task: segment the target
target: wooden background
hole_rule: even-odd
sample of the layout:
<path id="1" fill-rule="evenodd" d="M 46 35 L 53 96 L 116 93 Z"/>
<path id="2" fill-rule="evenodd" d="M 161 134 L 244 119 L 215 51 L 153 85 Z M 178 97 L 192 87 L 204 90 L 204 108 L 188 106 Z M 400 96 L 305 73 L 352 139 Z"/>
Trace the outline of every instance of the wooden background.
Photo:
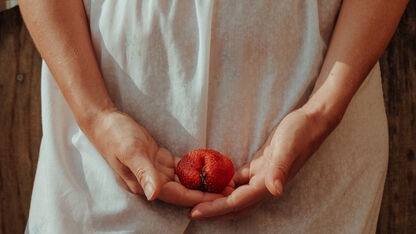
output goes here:
<path id="1" fill-rule="evenodd" d="M 0 233 L 23 233 L 28 215 L 32 187 L 37 163 L 40 140 L 42 134 L 40 108 L 40 79 L 41 59 L 23 23 L 17 7 L 0 13 Z M 377 233 L 416 233 L 416 162 L 415 158 L 416 150 L 416 1 L 410 1 L 409 5 L 396 33 L 380 61 L 382 71 L 385 100 L 389 123 L 390 139 L 390 156 L 389 167 L 379 220 Z"/>

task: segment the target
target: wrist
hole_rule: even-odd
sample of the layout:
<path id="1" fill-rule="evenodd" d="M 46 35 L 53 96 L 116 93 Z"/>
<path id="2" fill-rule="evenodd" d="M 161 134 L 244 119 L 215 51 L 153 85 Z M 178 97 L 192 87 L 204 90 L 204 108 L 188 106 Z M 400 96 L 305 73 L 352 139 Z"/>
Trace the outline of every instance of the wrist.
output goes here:
<path id="1" fill-rule="evenodd" d="M 340 122 L 345 112 L 345 107 L 337 105 L 331 105 L 330 100 L 326 101 L 318 101 L 311 98 L 310 100 L 299 109 L 301 111 L 311 120 L 316 124 L 325 130 L 329 132 L 336 128 L 336 127 Z"/>
<path id="2" fill-rule="evenodd" d="M 112 104 L 112 103 L 102 108 L 90 109 L 88 110 L 79 115 L 76 116 L 76 120 L 81 130 L 86 134 L 90 136 L 96 135 L 93 132 L 97 129 L 101 128 L 105 126 L 106 118 L 107 120 L 109 115 L 110 116 L 116 113 L 119 113 L 118 109 Z"/>

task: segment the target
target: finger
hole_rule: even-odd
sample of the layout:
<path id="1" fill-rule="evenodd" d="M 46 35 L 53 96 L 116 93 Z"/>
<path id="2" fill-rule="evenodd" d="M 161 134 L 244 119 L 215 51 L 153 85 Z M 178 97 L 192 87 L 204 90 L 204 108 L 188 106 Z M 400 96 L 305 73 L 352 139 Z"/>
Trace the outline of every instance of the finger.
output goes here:
<path id="1" fill-rule="evenodd" d="M 144 195 L 144 192 L 139 183 L 135 180 L 134 175 L 133 176 L 134 180 L 127 179 L 120 175 L 125 183 L 126 183 L 129 189 L 132 193 L 140 195 Z M 131 175 L 131 172 L 130 173 Z"/>
<path id="2" fill-rule="evenodd" d="M 265 180 L 265 184 L 270 193 L 276 196 L 280 196 L 283 191 L 283 186 L 287 178 L 290 169 L 292 164 L 295 157 L 288 154 L 280 154 L 271 156 L 270 162 L 266 174 Z"/>
<path id="3" fill-rule="evenodd" d="M 221 194 L 225 196 L 228 196 L 235 190 L 234 187 L 228 186 L 222 191 L 222 192 Z"/>
<path id="4" fill-rule="evenodd" d="M 175 174 L 174 177 L 174 181 L 178 182 L 176 183 L 181 183 L 178 176 Z"/>
<path id="5" fill-rule="evenodd" d="M 243 218 L 247 216 L 260 206 L 260 205 L 262 202 L 260 201 L 240 210 L 223 216 L 222 219 L 227 220 L 237 220 Z"/>
<path id="6" fill-rule="evenodd" d="M 249 206 L 251 202 L 255 199 L 256 193 L 249 185 L 245 185 L 238 188 L 231 194 L 228 197 L 220 198 L 211 202 L 206 202 L 199 204 L 193 208 L 190 214 L 190 218 L 206 218 L 220 216 L 235 212 Z"/>
<path id="7" fill-rule="evenodd" d="M 224 196 L 220 194 L 203 192 L 198 190 L 192 190 L 185 187 L 179 183 L 171 181 L 165 184 L 164 184 L 158 196 L 158 199 L 168 203 L 174 204 L 176 205 L 190 207 L 200 203 L 211 201 L 222 197 Z"/>
<path id="8" fill-rule="evenodd" d="M 125 183 L 130 191 L 131 192 L 135 194 L 139 194 L 142 195 L 144 194 L 142 189 L 140 185 L 137 181 L 135 177 L 131 172 L 130 169 L 125 166 L 116 158 L 113 159 L 115 160 L 110 160 L 109 164 L 110 164 L 112 168 L 121 178 Z"/>
<path id="9" fill-rule="evenodd" d="M 250 171 L 250 164 L 248 163 L 246 163 L 236 172 L 233 178 L 236 184 L 241 185 L 246 184 L 248 183 L 250 178 L 249 179 Z"/>
<path id="10" fill-rule="evenodd" d="M 253 204 L 263 199 L 265 195 L 263 191 L 259 189 L 252 185 L 244 185 L 239 187 L 232 193 L 227 197 L 220 198 L 210 202 L 206 202 L 199 204 L 192 209 L 190 216 L 193 218 L 201 218 L 217 216 L 223 215 L 240 210 Z M 267 191 L 265 188 L 263 190 Z"/>
<path id="11" fill-rule="evenodd" d="M 227 186 L 233 188 L 235 188 L 235 183 L 233 179 L 232 179 Z"/>
<path id="12" fill-rule="evenodd" d="M 158 172 L 151 161 L 151 160 L 146 157 L 141 155 L 136 155 L 138 156 L 129 157 L 126 162 L 121 161 L 131 170 L 131 172 L 135 175 L 136 179 L 144 190 L 144 193 L 148 200 L 154 200 L 157 196 L 160 190 L 161 184 L 160 179 L 158 176 Z"/>
<path id="13" fill-rule="evenodd" d="M 256 203 L 247 207 L 235 212 L 230 213 L 223 215 L 210 217 L 202 218 L 196 218 L 194 219 L 202 220 L 217 221 L 221 220 L 222 221 L 233 220 L 235 221 L 244 217 L 245 217 L 251 213 L 261 204 L 261 202 L 257 202 L 259 203 Z"/>
<path id="14" fill-rule="evenodd" d="M 174 157 L 175 167 L 176 169 L 177 167 L 178 164 L 181 159 L 180 157 Z"/>

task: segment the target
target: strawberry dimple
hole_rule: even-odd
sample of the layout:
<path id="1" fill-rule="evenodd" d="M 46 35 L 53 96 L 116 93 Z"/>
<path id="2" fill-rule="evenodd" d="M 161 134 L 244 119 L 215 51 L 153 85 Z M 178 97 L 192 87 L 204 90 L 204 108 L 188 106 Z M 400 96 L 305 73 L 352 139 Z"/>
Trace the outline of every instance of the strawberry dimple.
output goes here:
<path id="1" fill-rule="evenodd" d="M 219 152 L 209 149 L 198 149 L 188 153 L 179 161 L 176 172 L 181 183 L 186 187 L 192 189 L 199 189 L 205 191 L 219 193 L 223 191 L 234 175 L 234 167 L 231 161 Z"/>
<path id="2" fill-rule="evenodd" d="M 234 167 L 232 163 L 229 159 L 224 156 L 220 155 L 214 155 L 206 158 L 205 159 L 204 171 L 206 175 L 206 182 L 205 189 L 208 191 L 218 193 L 222 192 L 228 184 L 232 178 L 234 174 Z"/>
<path id="3" fill-rule="evenodd" d="M 193 189 L 199 189 L 201 186 L 201 180 L 200 175 L 203 165 L 203 159 L 202 155 L 194 154 L 188 154 L 180 160 L 177 166 L 176 173 L 178 175 L 180 182 L 188 188 Z"/>

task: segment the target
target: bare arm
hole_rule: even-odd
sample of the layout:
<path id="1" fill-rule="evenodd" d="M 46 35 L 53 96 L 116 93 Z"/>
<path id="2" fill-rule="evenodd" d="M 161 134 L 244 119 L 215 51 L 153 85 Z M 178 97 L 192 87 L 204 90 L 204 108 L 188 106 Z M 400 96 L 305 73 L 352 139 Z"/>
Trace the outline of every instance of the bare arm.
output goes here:
<path id="1" fill-rule="evenodd" d="M 276 181 L 283 183 L 300 169 L 304 163 L 319 147 L 324 140 L 340 122 L 352 98 L 385 49 L 395 31 L 407 4 L 408 0 L 398 0 L 394 1 L 384 0 L 344 0 L 337 21 L 324 62 L 311 97 L 304 106 L 288 115 L 277 128 L 274 139 L 274 163 L 266 180 L 267 187 L 272 194 L 278 195 L 281 191 L 280 185 L 276 185 Z M 289 166 L 281 167 L 282 163 Z M 279 168 L 277 171 L 272 168 Z M 296 156 L 292 154 L 298 152 Z"/>
<path id="2" fill-rule="evenodd" d="M 21 0 L 19 2 L 22 15 L 33 39 L 40 53 L 50 69 L 65 98 L 69 104 L 79 125 L 84 130 L 88 130 L 93 120 L 101 115 L 99 113 L 114 111 L 114 106 L 108 94 L 97 63 L 93 49 L 83 4 L 81 0 L 64 1 L 44 0 L 40 1 L 32 0 Z"/>
<path id="3" fill-rule="evenodd" d="M 34 41 L 41 55 L 47 64 L 72 111 L 79 126 L 112 168 L 123 180 L 132 193 L 145 195 L 150 200 L 157 198 L 163 201 L 183 206 L 191 206 L 200 202 L 214 199 L 222 196 L 218 194 L 204 193 L 200 191 L 189 190 L 174 180 L 174 174 L 175 162 L 173 157 L 166 149 L 160 148 L 148 132 L 128 115 L 117 110 L 114 106 L 107 92 L 94 52 L 82 0 L 57 1 L 53 0 L 19 0 L 22 15 Z"/>
<path id="4" fill-rule="evenodd" d="M 327 119 L 330 125 L 336 125 L 341 118 L 353 96 L 383 52 L 390 40 L 395 30 L 406 7 L 408 0 L 397 0 L 393 1 L 385 0 L 373 0 L 369 1 L 357 0 L 344 0 L 323 66 L 313 92 L 314 93 L 304 108 L 317 117 L 321 119 Z"/>
<path id="5" fill-rule="evenodd" d="M 284 184 L 302 167 L 305 162 L 319 147 L 328 135 L 340 121 L 351 99 L 384 50 L 395 30 L 408 1 L 409 0 L 344 0 L 341 9 L 325 60 L 312 95 L 305 105 L 287 115 L 274 130 L 265 143 L 258 151 L 251 162 L 246 164 L 237 171 L 234 178 L 236 184 L 242 185 L 227 197 L 218 199 L 212 202 L 207 202 L 197 205 L 191 212 L 191 217 L 198 218 L 219 217 L 223 218 L 239 216 L 249 211 L 271 194 L 277 196 L 282 193 Z"/>

